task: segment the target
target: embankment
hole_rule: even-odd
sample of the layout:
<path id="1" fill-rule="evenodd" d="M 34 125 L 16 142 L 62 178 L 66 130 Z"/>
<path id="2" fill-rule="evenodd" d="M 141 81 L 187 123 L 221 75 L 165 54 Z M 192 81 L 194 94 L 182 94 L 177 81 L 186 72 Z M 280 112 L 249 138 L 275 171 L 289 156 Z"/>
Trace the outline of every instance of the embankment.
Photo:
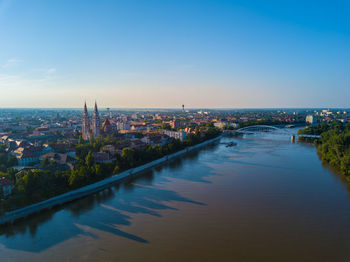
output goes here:
<path id="1" fill-rule="evenodd" d="M 11 223 L 18 219 L 23 218 L 46 209 L 69 202 L 97 192 L 103 190 L 123 181 L 127 178 L 168 161 L 177 157 L 179 157 L 189 152 L 200 148 L 204 146 L 212 143 L 221 139 L 222 135 L 215 138 L 177 152 L 170 155 L 165 156 L 161 158 L 140 166 L 127 170 L 123 172 L 100 181 L 80 188 L 52 198 L 16 210 L 8 213 L 0 217 L 0 225 L 2 224 Z"/>

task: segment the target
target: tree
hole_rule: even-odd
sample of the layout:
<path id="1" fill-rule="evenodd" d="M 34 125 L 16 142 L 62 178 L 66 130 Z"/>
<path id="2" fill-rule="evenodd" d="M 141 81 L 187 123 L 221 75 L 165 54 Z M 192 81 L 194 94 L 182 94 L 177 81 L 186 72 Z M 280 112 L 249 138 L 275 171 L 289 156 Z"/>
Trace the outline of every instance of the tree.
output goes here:
<path id="1" fill-rule="evenodd" d="M 80 145 L 84 143 L 84 141 L 82 135 L 79 135 L 78 144 L 80 144 Z"/>
<path id="2" fill-rule="evenodd" d="M 166 124 L 162 124 L 161 127 L 161 129 L 167 130 L 171 130 L 171 126 L 167 123 Z"/>
<path id="3" fill-rule="evenodd" d="M 343 175 L 350 176 L 350 135 L 349 126 L 337 121 L 333 121 L 331 125 L 326 124 L 328 123 L 323 123 L 316 126 L 307 127 L 299 132 L 301 134 L 312 134 L 321 135 L 321 138 L 315 141 L 317 148 L 318 153 L 322 161 L 328 163 L 332 167 L 337 168 Z M 346 179 L 350 182 L 350 178 Z"/>
<path id="4" fill-rule="evenodd" d="M 116 164 L 114 169 L 113 172 L 114 174 L 118 174 L 121 170 L 120 166 L 117 164 Z"/>
<path id="5" fill-rule="evenodd" d="M 132 149 L 128 147 L 122 150 L 121 156 L 123 161 L 127 168 L 128 167 L 133 167 L 135 164 L 135 150 Z"/>
<path id="6" fill-rule="evenodd" d="M 16 157 L 11 155 L 8 160 L 7 167 L 12 167 L 17 165 L 18 163 L 18 161 Z"/>
<path id="7" fill-rule="evenodd" d="M 85 166 L 80 166 L 80 167 L 72 171 L 70 176 L 69 177 L 68 182 L 70 187 L 77 188 L 81 186 L 86 184 L 88 180 L 88 177 L 90 173 L 87 167 Z"/>
<path id="8" fill-rule="evenodd" d="M 91 151 L 89 151 L 85 159 L 85 163 L 88 168 L 89 166 L 89 168 L 93 166 L 94 162 L 94 158 Z"/>
<path id="9" fill-rule="evenodd" d="M 50 165 L 50 162 L 48 158 L 46 157 L 45 157 L 40 167 L 42 167 L 40 168 L 46 167 Z"/>

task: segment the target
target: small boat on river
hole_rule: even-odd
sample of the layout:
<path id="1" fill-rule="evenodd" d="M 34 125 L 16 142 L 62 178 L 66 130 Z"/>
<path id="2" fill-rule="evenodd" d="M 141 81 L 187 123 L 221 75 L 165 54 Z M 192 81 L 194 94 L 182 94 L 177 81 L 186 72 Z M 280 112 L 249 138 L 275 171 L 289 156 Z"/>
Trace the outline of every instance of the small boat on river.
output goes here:
<path id="1" fill-rule="evenodd" d="M 226 147 L 230 147 L 235 146 L 238 144 L 232 141 L 230 142 L 226 145 Z"/>

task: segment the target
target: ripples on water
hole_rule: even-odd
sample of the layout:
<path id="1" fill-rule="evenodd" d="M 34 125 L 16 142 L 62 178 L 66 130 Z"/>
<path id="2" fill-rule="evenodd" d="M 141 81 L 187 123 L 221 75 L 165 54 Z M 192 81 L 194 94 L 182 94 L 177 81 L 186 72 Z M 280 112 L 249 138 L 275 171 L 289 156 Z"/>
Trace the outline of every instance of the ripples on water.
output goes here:
<path id="1" fill-rule="evenodd" d="M 290 143 L 290 137 L 283 135 L 262 134 L 246 136 L 242 138 L 222 139 L 221 143 L 207 147 L 199 152 L 193 152 L 185 157 L 156 168 L 126 183 L 74 202 L 33 216 L 0 230 L 0 261 L 196 261 L 350 261 L 350 230 L 348 224 L 350 220 L 350 204 L 346 187 L 339 177 L 323 166 L 317 157 L 314 147 L 310 144 Z M 232 140 L 238 143 L 236 147 L 225 148 L 225 143 Z"/>

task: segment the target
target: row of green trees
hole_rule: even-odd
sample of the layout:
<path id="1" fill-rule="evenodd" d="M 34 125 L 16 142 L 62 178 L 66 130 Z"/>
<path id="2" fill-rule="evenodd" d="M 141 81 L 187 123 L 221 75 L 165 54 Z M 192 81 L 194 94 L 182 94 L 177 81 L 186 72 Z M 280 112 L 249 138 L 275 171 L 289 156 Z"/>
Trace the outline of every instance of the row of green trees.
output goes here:
<path id="1" fill-rule="evenodd" d="M 291 124 L 291 122 L 284 121 L 278 120 L 249 120 L 245 121 L 239 122 L 240 128 L 255 125 L 282 125 Z M 301 123 L 301 121 L 296 121 L 292 123 L 294 124 Z"/>
<path id="2" fill-rule="evenodd" d="M 315 144 L 317 148 L 318 154 L 322 161 L 339 170 L 345 176 L 350 183 L 350 123 L 346 124 L 336 121 L 335 121 L 330 124 L 325 123 L 315 126 L 310 126 L 303 130 L 300 130 L 299 134 L 304 134 L 321 135 L 320 139 L 315 140 Z"/>
<path id="3" fill-rule="evenodd" d="M 309 126 L 304 129 L 300 129 L 298 132 L 298 134 L 313 135 L 320 135 L 325 132 L 329 130 L 332 126 L 325 122 L 322 123 L 315 126 Z M 339 126 L 339 123 L 337 122 L 333 122 L 333 126 Z"/>
<path id="4" fill-rule="evenodd" d="M 0 212 L 16 209 L 32 203 L 38 202 L 69 191 L 101 180 L 112 175 L 143 164 L 162 157 L 165 155 L 173 153 L 185 148 L 185 147 L 194 145 L 217 136 L 222 133 L 211 125 L 207 125 L 203 131 L 195 134 L 190 134 L 183 143 L 178 140 L 174 140 L 170 143 L 166 145 L 149 146 L 143 150 L 138 150 L 130 148 L 124 148 L 121 154 L 115 156 L 117 160 L 110 163 L 95 163 L 93 153 L 101 150 L 104 145 L 109 144 L 115 144 L 119 143 L 114 137 L 101 138 L 85 143 L 80 143 L 76 145 L 77 153 L 77 164 L 73 171 L 58 171 L 54 172 L 46 170 L 33 170 L 25 171 L 22 175 L 17 177 L 13 174 L 4 174 L 15 183 L 14 193 L 8 199 L 1 201 Z M 49 163 L 44 164 L 49 166 Z"/>

